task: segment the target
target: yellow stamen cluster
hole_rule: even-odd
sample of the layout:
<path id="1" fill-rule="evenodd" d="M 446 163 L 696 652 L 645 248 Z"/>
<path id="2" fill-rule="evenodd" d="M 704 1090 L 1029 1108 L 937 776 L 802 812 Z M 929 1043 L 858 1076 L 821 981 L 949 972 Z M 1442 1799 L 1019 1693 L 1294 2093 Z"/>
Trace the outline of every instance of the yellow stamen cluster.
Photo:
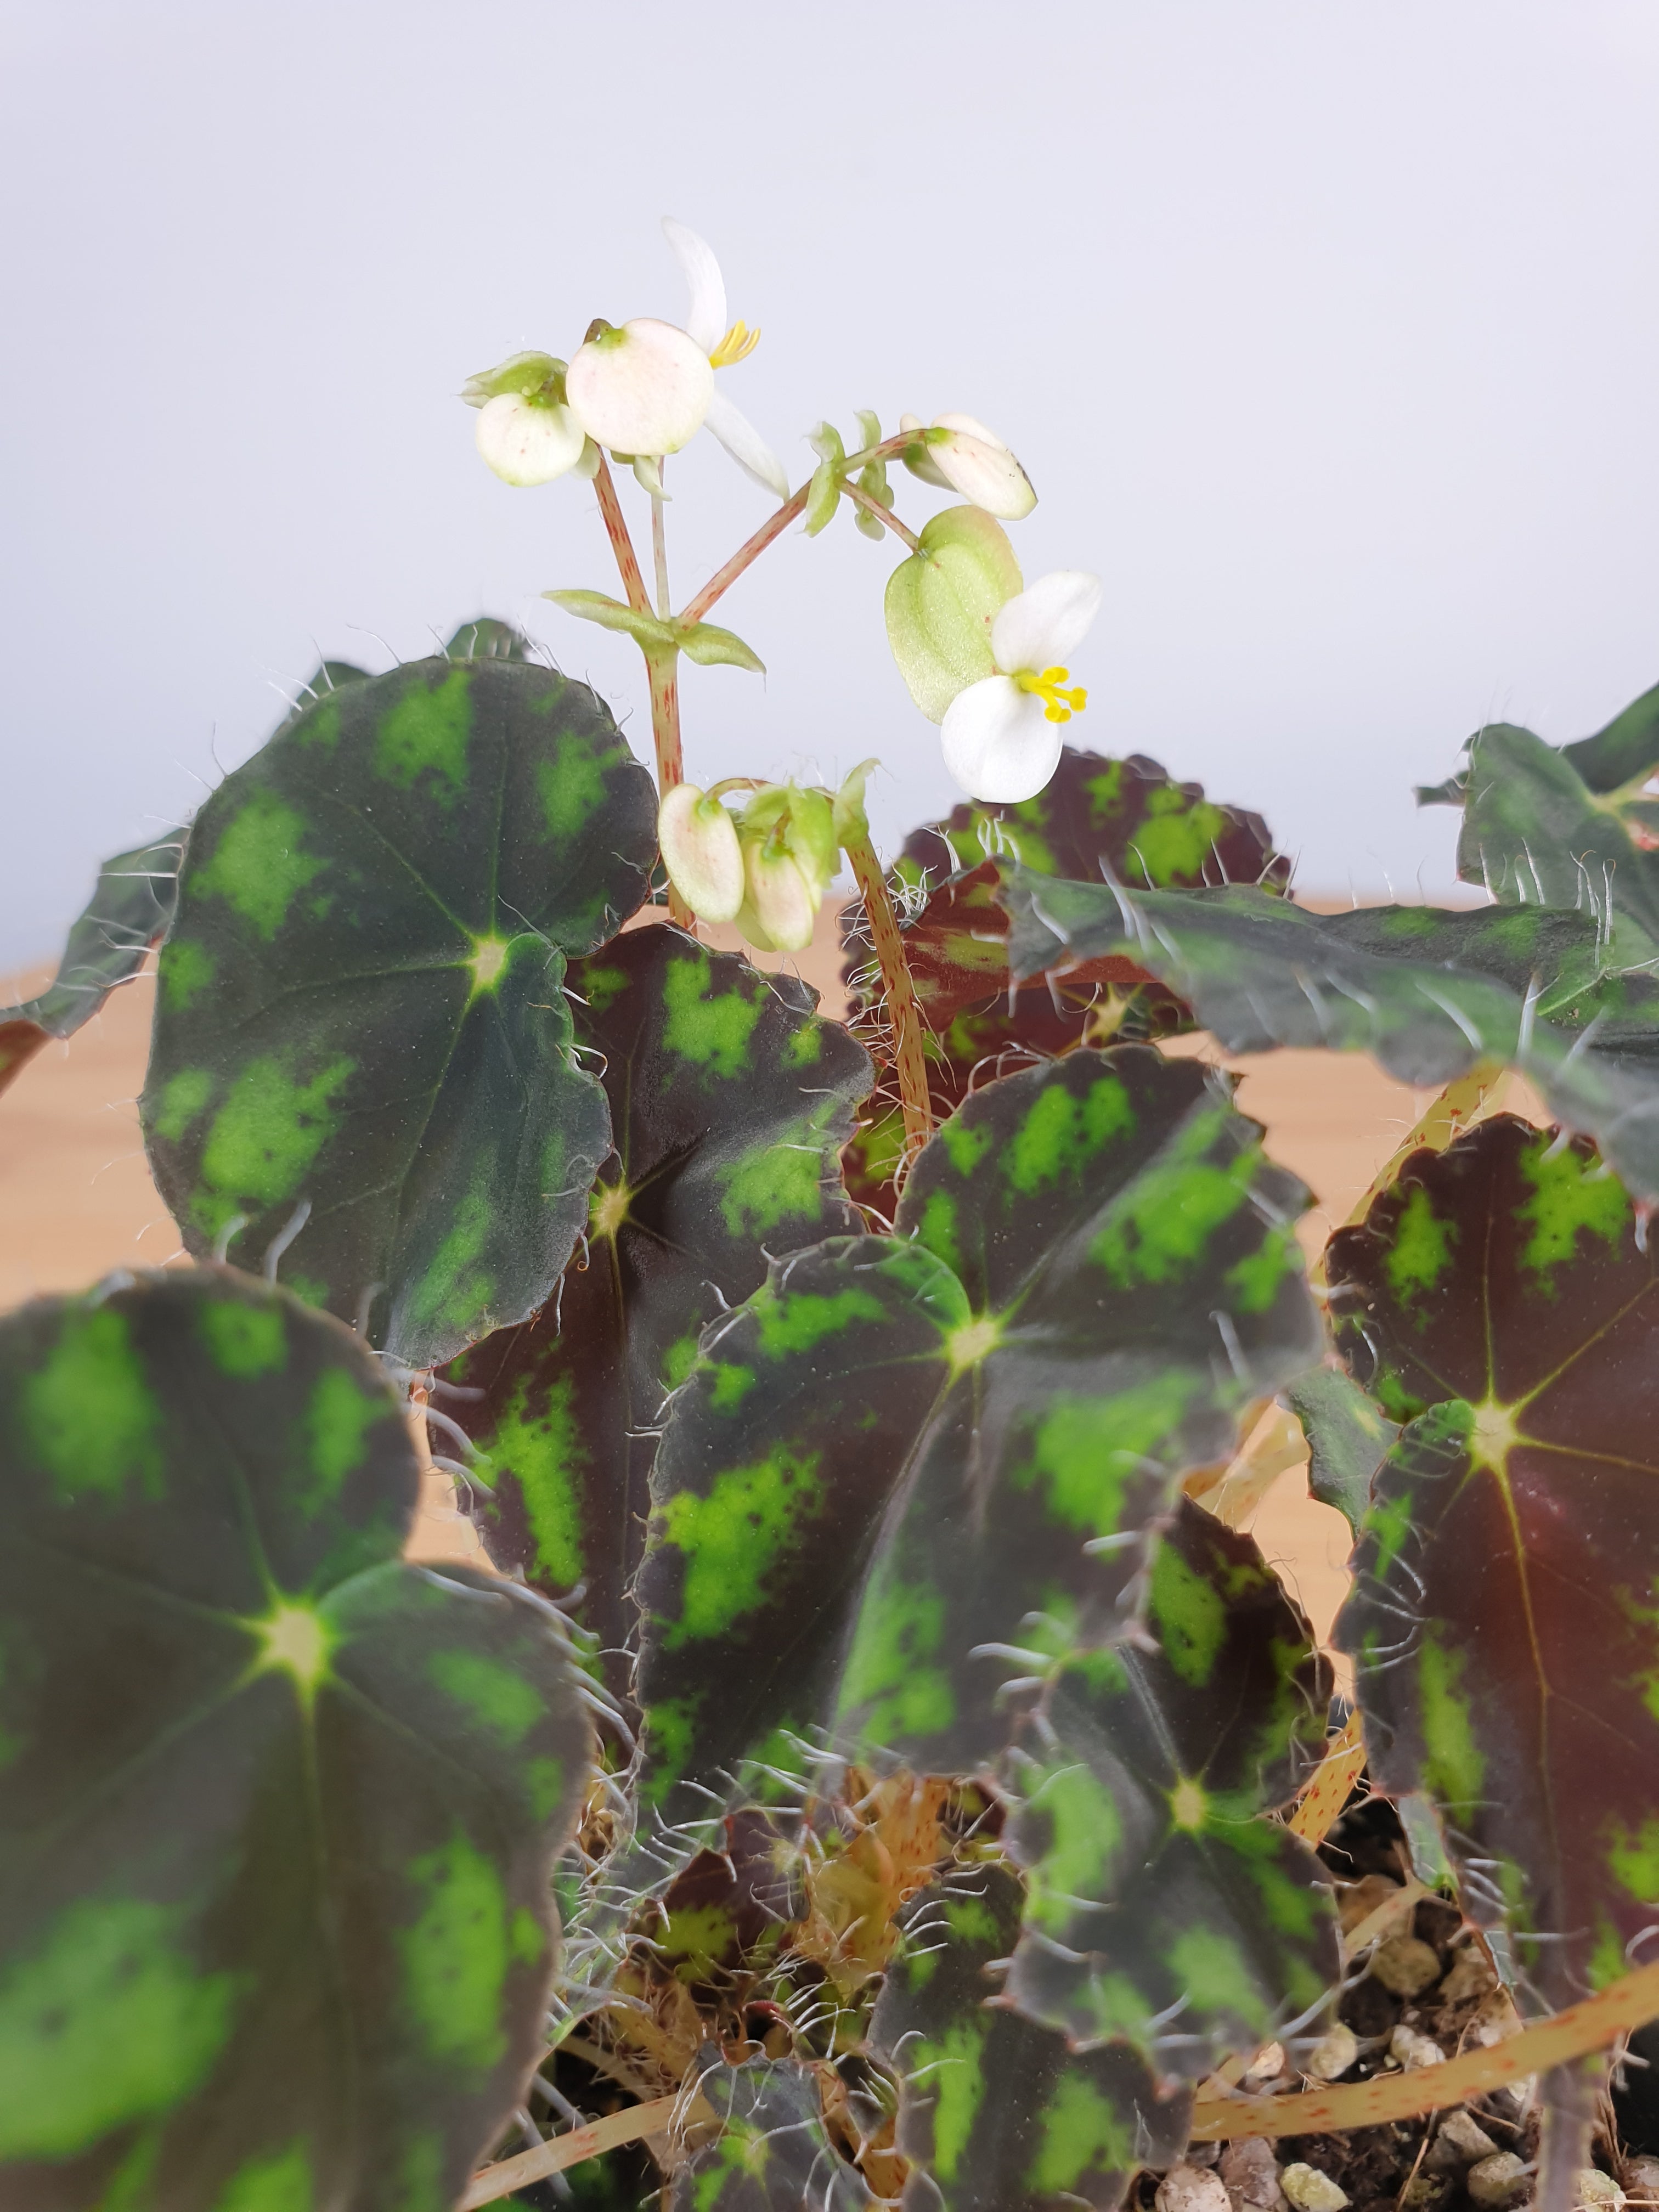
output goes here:
<path id="1" fill-rule="evenodd" d="M 740 319 L 732 325 L 709 356 L 711 365 L 717 369 L 738 362 L 750 355 L 759 343 L 761 332 L 758 327 L 751 331 Z"/>
<path id="2" fill-rule="evenodd" d="M 1083 686 L 1066 690 L 1060 689 L 1068 680 L 1069 670 L 1057 665 L 1041 672 L 1021 670 L 1012 678 L 1019 690 L 1045 700 L 1045 720 L 1061 724 L 1070 719 L 1073 712 L 1080 712 L 1086 707 L 1087 693 Z"/>

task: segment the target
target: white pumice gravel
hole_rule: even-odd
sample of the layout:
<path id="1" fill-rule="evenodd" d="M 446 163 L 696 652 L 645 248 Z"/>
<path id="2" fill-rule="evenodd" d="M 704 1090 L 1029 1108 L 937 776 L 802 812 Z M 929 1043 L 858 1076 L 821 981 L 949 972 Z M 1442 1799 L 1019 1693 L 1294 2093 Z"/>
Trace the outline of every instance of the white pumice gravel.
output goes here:
<path id="1" fill-rule="evenodd" d="M 1346 2193 L 1328 2175 L 1311 2166 L 1299 2161 L 1285 2166 L 1280 2175 L 1280 2185 L 1288 2201 L 1299 2212 L 1341 2212 L 1350 2202 Z"/>
<path id="2" fill-rule="evenodd" d="M 1464 2181 L 1470 2200 L 1486 2212 L 1498 2212 L 1498 2208 L 1510 2207 L 1527 2189 L 1529 2179 L 1524 2162 L 1513 2152 L 1501 2151 L 1480 2160 L 1469 2168 Z"/>
<path id="3" fill-rule="evenodd" d="M 1228 2193 L 1217 2172 L 1207 2168 L 1183 2162 L 1170 2169 L 1159 2182 L 1156 2193 L 1157 2212 L 1232 2212 Z"/>

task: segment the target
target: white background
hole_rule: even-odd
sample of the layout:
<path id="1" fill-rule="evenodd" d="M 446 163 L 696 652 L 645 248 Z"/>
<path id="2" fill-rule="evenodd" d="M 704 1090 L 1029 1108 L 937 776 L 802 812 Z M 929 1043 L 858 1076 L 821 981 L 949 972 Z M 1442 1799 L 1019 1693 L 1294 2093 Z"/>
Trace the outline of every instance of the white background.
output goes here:
<path id="1" fill-rule="evenodd" d="M 1310 888 L 1447 886 L 1455 817 L 1413 810 L 1411 781 L 1443 776 L 1483 718 L 1523 720 L 1556 743 L 1586 733 L 1659 676 L 1655 532 L 1659 401 L 1659 4 L 1644 0 L 1034 0 L 957 5 L 434 0 L 10 0 L 0 13 L 4 696 L 0 966 L 48 952 L 82 897 L 96 858 L 173 817 L 258 743 L 321 651 L 384 667 L 484 609 L 524 621 L 650 741 L 633 651 L 538 600 L 550 585 L 614 585 L 588 487 L 510 491 L 483 470 L 456 390 L 467 374 L 525 344 L 568 354 L 591 317 L 683 312 L 661 213 L 702 228 L 724 259 L 732 313 L 765 327 L 760 353 L 723 381 L 800 477 L 811 422 L 860 406 L 979 414 L 1021 453 L 1042 501 L 1015 535 L 1027 574 L 1080 565 L 1106 579 L 1104 612 L 1074 672 L 1092 694 L 1079 736 L 1101 750 L 1140 750 L 1267 814 Z M 886 655 L 879 593 L 891 558 L 841 520 L 818 541 L 786 540 L 721 607 L 771 672 L 686 671 L 690 772 L 836 771 L 878 751 L 877 833 L 888 841 L 949 800 L 933 730 L 915 714 Z M 682 598 L 764 516 L 766 499 L 703 437 L 674 468 L 673 572 Z"/>

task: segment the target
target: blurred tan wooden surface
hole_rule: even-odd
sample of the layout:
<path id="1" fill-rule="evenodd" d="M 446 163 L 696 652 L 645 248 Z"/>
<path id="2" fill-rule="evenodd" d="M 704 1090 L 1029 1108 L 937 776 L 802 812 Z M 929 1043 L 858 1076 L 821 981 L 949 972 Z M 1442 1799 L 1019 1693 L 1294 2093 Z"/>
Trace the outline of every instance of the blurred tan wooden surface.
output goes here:
<path id="1" fill-rule="evenodd" d="M 0 1098 L 0 1310 L 36 1295 L 84 1286 L 114 1267 L 161 1266 L 179 1254 L 179 1237 L 146 1170 L 135 1103 L 143 1081 L 154 986 L 149 975 L 114 994 L 101 1014 L 65 1045 L 49 1042 Z M 1237 1103 L 1267 1127 L 1268 1152 L 1306 1182 L 1316 1199 L 1302 1232 L 1311 1254 L 1346 1213 L 1419 1115 L 1429 1096 L 1389 1079 L 1363 1056 L 1291 1051 L 1225 1060 L 1206 1037 L 1180 1040 L 1176 1048 L 1230 1066 L 1243 1076 Z M 1345 1589 L 1347 1531 L 1339 1515 L 1308 1498 L 1302 1468 L 1291 1467 L 1273 1486 L 1252 1523 L 1254 1533 L 1297 1592 L 1322 1636 Z M 473 1556 L 477 1547 L 469 1526 L 447 1510 L 441 1480 L 434 1476 L 415 1548 L 423 1556 Z M 798 965 L 834 1013 L 841 1010 L 836 957 L 828 927 Z M 44 977 L 26 976 L 0 993 L 0 1003 L 39 988 Z"/>

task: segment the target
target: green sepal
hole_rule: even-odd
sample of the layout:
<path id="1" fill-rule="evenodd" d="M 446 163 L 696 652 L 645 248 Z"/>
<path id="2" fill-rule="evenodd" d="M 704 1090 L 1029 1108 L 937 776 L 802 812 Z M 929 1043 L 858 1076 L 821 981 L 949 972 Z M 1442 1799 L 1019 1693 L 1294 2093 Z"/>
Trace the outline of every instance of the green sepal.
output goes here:
<path id="1" fill-rule="evenodd" d="M 530 349 L 515 354 L 492 368 L 471 376 L 459 394 L 467 404 L 480 409 L 494 398 L 510 393 L 529 400 L 562 404 L 566 362 L 543 352 Z"/>
<path id="2" fill-rule="evenodd" d="M 363 2212 L 445 2212 L 507 2119 L 541 2044 L 556 1940 L 548 1877 L 585 1792 L 592 1743 L 568 1650 L 554 1617 L 506 1583 L 404 1562 L 421 1481 L 402 1407 L 359 1338 L 281 1291 L 216 1269 L 157 1273 L 112 1290 L 31 1305 L 0 1324 L 0 1461 L 7 1473 L 7 1538 L 0 1552 L 0 2200 L 13 2212 L 117 2205 L 130 2212 L 349 2204 Z"/>
<path id="3" fill-rule="evenodd" d="M 920 549 L 898 565 L 889 580 L 884 601 L 886 628 L 894 658 L 917 706 L 930 720 L 939 722 L 954 698 L 967 686 L 996 672 L 990 642 L 991 624 L 1000 608 L 1023 588 L 1020 568 L 1007 534 L 995 520 L 974 506 L 946 508 L 927 522 L 920 534 Z"/>
<path id="4" fill-rule="evenodd" d="M 820 462 L 813 474 L 804 513 L 805 534 L 811 538 L 820 534 L 834 519 L 840 504 L 842 488 L 842 470 L 836 462 L 826 459 Z"/>
<path id="5" fill-rule="evenodd" d="M 746 642 L 730 630 L 703 621 L 688 626 L 672 625 L 673 636 L 686 657 L 699 665 L 729 665 L 750 672 L 765 673 L 765 664 Z"/>

